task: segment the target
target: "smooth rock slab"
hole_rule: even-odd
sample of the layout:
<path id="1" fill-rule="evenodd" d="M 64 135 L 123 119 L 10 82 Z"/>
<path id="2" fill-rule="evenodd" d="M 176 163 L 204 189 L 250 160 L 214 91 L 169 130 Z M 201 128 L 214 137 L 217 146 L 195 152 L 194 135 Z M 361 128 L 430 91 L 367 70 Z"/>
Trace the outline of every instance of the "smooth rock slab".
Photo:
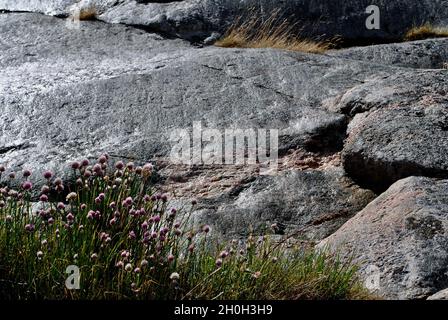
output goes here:
<path id="1" fill-rule="evenodd" d="M 360 265 L 360 274 L 363 279 L 370 279 L 377 274 L 371 272 L 379 271 L 379 287 L 374 291 L 379 295 L 393 299 L 420 299 L 425 298 L 447 287 L 448 283 L 448 180 L 439 180 L 422 177 L 410 177 L 397 182 L 346 223 L 335 233 L 320 243 L 319 247 L 328 247 L 338 251 L 343 259 L 353 259 L 354 263 Z"/>

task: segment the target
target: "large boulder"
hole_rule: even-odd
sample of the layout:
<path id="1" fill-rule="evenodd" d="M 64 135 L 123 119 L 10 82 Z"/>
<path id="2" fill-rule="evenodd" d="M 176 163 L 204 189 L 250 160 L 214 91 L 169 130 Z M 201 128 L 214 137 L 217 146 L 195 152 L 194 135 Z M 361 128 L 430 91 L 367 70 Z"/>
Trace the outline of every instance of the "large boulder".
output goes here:
<path id="1" fill-rule="evenodd" d="M 439 180 L 422 177 L 410 177 L 397 182 L 346 223 L 335 233 L 320 243 L 318 247 L 325 247 L 338 252 L 343 259 L 350 260 L 360 266 L 359 273 L 372 287 L 380 296 L 395 299 L 420 299 L 425 298 L 447 287 L 448 283 L 448 180 Z"/>
<path id="2" fill-rule="evenodd" d="M 87 8 L 94 8 L 98 19 L 108 22 L 142 26 L 151 30 L 191 40 L 202 40 L 215 33 L 221 34 L 241 16 L 256 14 L 265 18 L 269 17 L 275 11 L 279 11 L 279 16 L 289 18 L 292 24 L 297 26 L 295 32 L 306 36 L 333 37 L 337 35 L 350 40 L 374 39 L 382 41 L 400 38 L 411 27 L 425 23 L 440 24 L 446 24 L 448 15 L 448 2 L 444 0 L 427 0 L 423 1 L 409 0 L 397 0 L 393 1 L 379 0 L 335 0 L 331 1 L 323 0 L 292 0 L 282 1 L 280 6 L 277 0 L 198 0 L 166 1 L 126 0 L 122 1 L 110 0 L 83 0 L 78 4 L 78 0 L 0 0 L 0 9 L 15 11 L 34 11 L 57 15 L 68 15 L 75 5 Z M 377 5 L 380 9 L 380 30 L 370 30 L 366 28 L 366 20 L 370 13 L 366 13 L 366 8 L 372 5 Z"/>
<path id="3" fill-rule="evenodd" d="M 448 138 L 446 133 L 448 121 L 448 73 L 444 70 L 427 70 L 393 67 L 386 72 L 380 72 L 366 80 L 359 83 L 343 93 L 334 100 L 328 103 L 329 110 L 344 113 L 351 118 L 342 154 L 343 165 L 348 175 L 363 187 L 367 187 L 379 192 L 386 190 L 395 181 L 413 175 L 420 175 L 443 178 L 448 176 L 448 160 L 447 156 Z"/>
<path id="4" fill-rule="evenodd" d="M 354 117 L 348 128 L 348 137 L 345 143 L 342 155 L 344 167 L 349 176 L 355 179 L 360 185 L 371 188 L 377 191 L 383 191 L 394 182 L 402 178 L 414 175 L 421 175 L 435 177 L 448 177 L 448 137 L 447 133 L 448 119 L 448 72 L 440 70 L 412 70 L 396 69 L 395 75 L 386 74 L 371 78 L 366 82 L 360 84 L 345 92 L 334 106 L 342 112 Z"/>
<path id="5" fill-rule="evenodd" d="M 393 106 L 374 111 L 365 116 L 359 116 L 351 124 L 348 137 L 343 152 L 343 163 L 347 173 L 361 185 L 365 186 L 377 191 L 384 190 L 393 183 L 398 180 L 412 175 L 444 178 L 448 178 L 448 104 L 439 104 L 429 100 L 427 104 L 422 104 L 398 106 Z"/>

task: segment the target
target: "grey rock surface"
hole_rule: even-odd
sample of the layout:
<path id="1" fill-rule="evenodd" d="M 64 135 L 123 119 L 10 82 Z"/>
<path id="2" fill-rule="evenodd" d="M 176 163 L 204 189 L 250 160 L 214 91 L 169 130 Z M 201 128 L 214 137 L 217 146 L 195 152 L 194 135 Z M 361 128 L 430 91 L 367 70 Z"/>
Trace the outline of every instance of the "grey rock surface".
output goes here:
<path id="1" fill-rule="evenodd" d="M 167 141 L 173 128 L 191 128 L 193 121 L 201 121 L 205 128 L 271 128 L 280 130 L 280 150 L 301 147 L 310 149 L 341 148 L 345 132 L 345 116 L 327 110 L 322 104 L 322 99 L 336 97 L 337 93 L 353 86 L 352 76 L 366 77 L 382 68 L 369 66 L 360 62 L 346 63 L 335 58 L 272 50 L 226 50 L 215 48 L 196 49 L 179 40 L 163 40 L 157 36 L 124 26 L 116 26 L 95 22 L 83 22 L 80 30 L 67 28 L 64 20 L 34 14 L 2 14 L 0 20 L 4 45 L 0 49 L 2 72 L 0 76 L 1 130 L 2 161 L 14 169 L 29 167 L 55 166 L 92 152 L 113 151 L 117 156 L 146 159 L 156 156 L 167 156 L 172 146 Z"/>
<path id="2" fill-rule="evenodd" d="M 318 165 L 285 165 L 289 169 L 309 170 L 323 167 L 343 146 L 348 119 L 359 113 L 349 126 L 349 137 L 344 147 L 343 158 L 345 171 L 363 186 L 375 189 L 376 183 L 385 188 L 403 175 L 445 173 L 446 161 L 444 126 L 447 72 L 408 69 L 324 55 L 317 55 L 267 49 L 255 50 L 208 48 L 197 48 L 182 40 L 170 40 L 127 26 L 84 21 L 75 29 L 64 20 L 36 14 L 1 14 L 2 45 L 0 49 L 0 103 L 2 107 L 0 151 L 3 164 L 15 171 L 30 167 L 35 170 L 34 183 L 41 183 L 39 172 L 49 168 L 59 172 L 65 170 L 68 162 L 87 156 L 94 157 L 106 151 L 114 158 L 127 158 L 141 163 L 150 160 L 166 162 L 172 147 L 168 140 L 173 129 L 191 129 L 193 122 L 200 122 L 204 128 L 266 128 L 279 130 L 279 153 L 281 160 L 289 159 L 289 149 L 313 153 L 307 158 Z M 313 212 L 312 201 L 300 209 L 299 204 L 292 202 L 279 209 L 278 215 L 291 209 L 298 217 L 306 211 L 314 213 L 291 224 L 288 230 L 336 211 L 337 220 L 324 223 L 323 231 L 308 232 L 312 239 L 325 236 L 364 205 L 363 201 L 347 202 L 347 192 L 337 191 L 334 207 L 324 203 Z M 220 185 L 212 190 L 203 190 L 216 208 L 239 210 L 233 203 L 237 199 L 231 193 L 234 187 L 249 180 L 248 190 L 253 190 L 253 198 L 264 197 L 251 184 L 268 185 L 282 193 L 281 188 L 289 178 L 258 178 L 258 173 L 236 170 L 227 186 Z M 333 175 L 327 175 L 319 180 L 323 183 L 321 194 L 327 195 L 326 183 L 341 191 Z M 261 214 L 261 204 L 254 200 L 253 207 L 248 209 L 254 217 Z M 369 161 L 378 154 L 386 154 L 385 163 Z M 414 166 L 404 165 L 395 156 L 420 163 Z M 392 144 L 381 138 L 387 134 L 392 136 L 398 143 Z M 382 119 L 396 121 L 390 129 Z M 216 190 L 221 190 L 225 197 L 217 199 Z M 380 124 L 370 120 L 381 115 Z M 297 197 L 303 199 L 307 197 L 298 190 Z M 425 143 L 430 139 L 437 139 L 437 144 Z M 394 135 L 401 126 L 405 126 L 399 135 Z M 389 163 L 397 172 L 390 174 Z M 400 115 L 414 121 L 401 121 Z M 425 111 L 422 117 L 418 112 L 422 107 Z M 265 214 L 266 221 L 274 218 Z M 338 216 L 343 210 L 347 215 Z M 413 138 L 407 135 L 410 129 Z M 299 163 L 309 160 L 299 159 Z"/>
<path id="3" fill-rule="evenodd" d="M 250 2 L 197 0 L 156 3 L 144 1 L 81 1 L 82 5 L 95 4 L 98 19 L 123 25 L 92 21 L 74 23 L 69 20 L 29 13 L 0 13 L 0 162 L 13 171 L 34 169 L 32 180 L 37 187 L 44 182 L 40 177 L 43 169 L 52 169 L 70 181 L 68 162 L 87 157 L 92 159 L 105 151 L 114 159 L 128 159 L 137 163 L 152 161 L 157 165 L 157 185 L 166 192 L 176 191 L 179 203 L 198 197 L 199 206 L 192 216 L 197 223 L 210 223 L 215 231 L 225 238 L 246 236 L 252 226 L 257 232 L 275 223 L 277 235 L 296 233 L 296 238 L 317 241 L 329 236 L 323 243 L 342 249 L 345 257 L 354 254 L 364 277 L 370 265 L 376 265 L 381 273 L 380 294 L 392 298 L 425 298 L 448 286 L 447 181 L 432 178 L 448 178 L 448 71 L 441 69 L 446 57 L 447 41 L 443 39 L 357 48 L 319 55 L 269 49 L 226 49 L 214 47 L 198 47 L 185 40 L 169 38 L 146 31 L 153 31 L 190 40 L 218 33 L 236 13 L 236 7 Z M 211 129 L 279 129 L 279 169 L 276 175 L 262 176 L 258 166 L 174 165 L 169 157 L 172 146 L 168 138 L 175 129 L 191 129 L 195 121 Z M 366 2 L 347 2 L 336 8 L 337 3 L 298 1 L 286 2 L 285 8 L 307 8 L 300 19 L 318 20 L 309 13 L 320 12 L 326 14 L 318 30 L 348 31 L 347 36 L 367 37 L 362 28 L 353 27 L 353 19 L 361 24 L 361 14 L 355 14 Z M 405 31 L 404 25 L 418 10 L 422 19 L 444 20 L 447 1 L 417 2 L 403 0 L 385 4 L 391 17 L 397 17 L 399 8 L 406 7 L 403 18 L 377 36 L 385 39 Z M 52 15 L 65 16 L 75 1 L 0 1 L 0 9 L 37 11 Z M 351 17 L 337 27 L 333 18 L 340 14 Z M 261 1 L 266 10 L 279 3 L 272 1 Z M 370 189 L 378 193 L 387 191 L 364 208 L 376 196 Z M 429 178 L 402 178 L 418 175 L 433 177 Z"/>
<path id="4" fill-rule="evenodd" d="M 331 37 L 339 35 L 347 39 L 376 39 L 387 40 L 400 38 L 411 27 L 428 22 L 437 25 L 446 25 L 448 14 L 448 2 L 444 0 L 427 0 L 423 1 L 409 0 L 354 0 L 350 1 L 340 0 L 290 0 L 282 1 L 280 6 L 277 0 L 205 0 L 159 1 L 108 0 L 82 0 L 79 5 L 83 7 L 93 7 L 97 12 L 97 18 L 110 23 L 122 23 L 143 26 L 151 30 L 191 40 L 208 38 L 213 32 L 223 33 L 238 17 L 255 12 L 264 17 L 270 16 L 272 12 L 280 8 L 280 15 L 289 18 L 293 24 L 297 23 L 297 33 L 309 36 L 326 36 Z M 56 15 L 68 15 L 73 5 L 78 5 L 77 0 L 0 0 L 0 9 L 15 11 L 33 11 Z M 368 16 L 365 9 L 371 5 L 377 5 L 380 9 L 380 30 L 367 30 L 365 23 Z"/>
<path id="5" fill-rule="evenodd" d="M 352 76 L 368 77 L 384 68 L 355 61 L 351 63 L 329 57 L 274 50 L 246 50 L 213 48 L 197 49 L 180 40 L 164 40 L 158 36 L 125 26 L 104 24 L 99 22 L 82 22 L 80 29 L 67 28 L 65 20 L 34 14 L 2 14 L 0 24 L 5 45 L 0 48 L 1 73 L 0 86 L 1 161 L 9 170 L 18 171 L 28 168 L 34 170 L 33 181 L 37 186 L 42 183 L 41 174 L 46 168 L 63 173 L 63 178 L 70 179 L 67 163 L 87 156 L 94 157 L 105 151 L 114 159 L 130 159 L 138 163 L 150 160 L 166 162 L 173 145 L 167 140 L 174 128 L 190 129 L 194 121 L 200 121 L 206 128 L 259 128 L 278 129 L 280 134 L 279 148 L 282 160 L 294 158 L 287 154 L 288 150 L 304 150 L 308 155 L 285 165 L 286 169 L 304 170 L 323 167 L 338 157 L 331 155 L 341 149 L 346 127 L 346 115 L 327 110 L 321 99 L 334 99 L 340 91 L 345 91 L 353 85 Z M 256 216 L 263 215 L 265 221 L 278 220 L 288 232 L 308 224 L 307 238 L 321 239 L 342 224 L 372 198 L 372 193 L 358 188 L 342 178 L 343 173 L 309 173 L 263 178 L 256 172 L 234 169 L 234 177 L 226 182 L 229 186 L 211 186 L 205 202 L 224 209 L 233 206 L 235 210 L 223 218 L 223 233 L 229 232 L 229 219 L 234 219 L 241 211 L 235 204 L 239 186 L 244 183 L 253 193 L 253 206 L 237 225 L 246 226 L 254 218 L 254 227 L 259 227 Z M 293 196 L 275 212 L 263 212 L 261 205 L 264 196 L 260 186 L 275 189 L 278 195 L 291 188 L 288 184 L 296 186 L 297 201 Z M 312 183 L 322 183 L 311 192 Z M 223 168 L 223 176 L 233 169 Z M 319 226 L 312 232 L 312 223 Z M 212 171 L 203 169 L 205 175 Z M 211 212 L 208 204 L 207 215 Z"/>
<path id="6" fill-rule="evenodd" d="M 448 300 L 448 289 L 443 289 L 445 290 L 440 291 L 433 295 L 427 298 L 427 300 Z"/>
<path id="7" fill-rule="evenodd" d="M 216 232 L 220 232 L 224 238 L 240 238 L 248 234 L 248 230 L 253 230 L 255 234 L 263 234 L 266 230 L 271 230 L 271 226 L 275 225 L 274 230 L 277 235 L 290 235 L 294 234 L 294 238 L 309 241 L 321 240 L 335 231 L 347 220 L 367 205 L 375 197 L 372 192 L 361 189 L 350 180 L 344 176 L 344 172 L 339 168 L 330 168 L 323 170 L 289 170 L 275 176 L 262 176 L 250 183 L 246 183 L 229 193 L 217 198 L 201 201 L 197 211 L 193 217 L 198 221 L 207 221 Z"/>
<path id="8" fill-rule="evenodd" d="M 345 93 L 336 106 L 343 112 L 355 116 L 349 126 L 348 134 L 342 154 L 343 164 L 346 172 L 360 184 L 378 191 L 383 191 L 394 182 L 405 177 L 415 175 L 421 175 L 433 177 L 448 177 L 448 137 L 447 133 L 448 115 L 448 102 L 447 98 L 448 82 L 448 71 L 418 70 L 411 72 L 396 70 L 395 74 L 373 78 L 365 83 L 355 87 Z"/>
<path id="9" fill-rule="evenodd" d="M 377 45 L 361 47 L 357 47 L 341 50 L 337 50 L 329 53 L 330 55 L 342 58 L 358 60 L 385 65 L 393 65 L 403 67 L 423 69 L 448 69 L 448 39 L 439 38 L 437 39 L 432 39 L 402 43 L 398 43 L 383 45 Z"/>
<path id="10" fill-rule="evenodd" d="M 329 247 L 337 250 L 343 259 L 353 259 L 354 263 L 360 265 L 360 274 L 363 279 L 370 280 L 379 276 L 379 281 L 371 281 L 372 285 L 376 283 L 375 292 L 385 298 L 398 299 L 420 299 L 425 298 L 447 287 L 448 279 L 448 180 L 439 180 L 423 177 L 410 177 L 405 179 L 398 181 L 332 235 L 320 243 L 319 247 Z"/>

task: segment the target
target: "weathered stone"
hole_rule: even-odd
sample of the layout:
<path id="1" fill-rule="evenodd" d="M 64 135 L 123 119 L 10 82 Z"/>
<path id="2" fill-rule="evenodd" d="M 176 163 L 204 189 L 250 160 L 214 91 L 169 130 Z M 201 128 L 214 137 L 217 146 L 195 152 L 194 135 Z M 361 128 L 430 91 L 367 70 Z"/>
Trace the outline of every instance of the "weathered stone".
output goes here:
<path id="1" fill-rule="evenodd" d="M 215 231 L 225 238 L 237 238 L 245 236 L 252 230 L 257 234 L 262 234 L 263 230 L 270 229 L 271 225 L 276 225 L 275 230 L 277 234 L 294 234 L 295 239 L 309 240 L 313 241 L 322 239 L 336 230 L 346 221 L 371 201 L 374 197 L 374 193 L 359 188 L 349 179 L 345 177 L 342 170 L 337 168 L 329 168 L 324 170 L 310 170 L 304 171 L 290 170 L 274 176 L 261 176 L 253 180 L 246 181 L 228 193 L 224 193 L 219 197 L 202 200 L 194 216 L 195 221 L 207 221 Z"/>
<path id="2" fill-rule="evenodd" d="M 354 0 L 350 1 L 340 0 L 335 1 L 319 0 L 291 0 L 283 1 L 280 6 L 277 0 L 189 0 L 179 1 L 83 0 L 78 4 L 78 0 L 0 0 L 0 9 L 15 11 L 33 11 L 56 15 L 67 15 L 74 5 L 96 9 L 98 19 L 108 22 L 143 26 L 151 30 L 192 40 L 203 40 L 215 32 L 222 33 L 241 16 L 255 13 L 266 18 L 270 16 L 275 11 L 279 11 L 279 15 L 289 18 L 292 24 L 297 24 L 296 33 L 310 36 L 324 36 L 331 37 L 339 35 L 346 39 L 374 39 L 387 40 L 400 38 L 410 27 L 428 22 L 434 24 L 447 24 L 448 6 L 446 0 L 427 0 L 423 1 L 409 0 L 386 1 L 382 0 Z M 366 19 L 371 14 L 365 11 L 369 5 L 377 5 L 380 9 L 380 30 L 369 30 L 366 26 Z"/>
<path id="3" fill-rule="evenodd" d="M 329 110 L 341 112 L 353 117 L 348 127 L 348 137 L 345 142 L 342 157 L 344 167 L 349 176 L 362 186 L 367 187 L 379 192 L 384 191 L 394 182 L 404 177 L 423 175 L 433 177 L 448 177 L 448 160 L 447 156 L 448 142 L 448 137 L 446 133 L 448 121 L 448 73 L 443 70 L 425 70 L 394 67 L 386 72 L 381 72 L 346 91 L 333 101 L 328 103 Z"/>
<path id="4" fill-rule="evenodd" d="M 400 299 L 417 299 L 425 298 L 447 287 L 448 279 L 448 180 L 439 180 L 422 177 L 411 177 L 398 181 L 332 235 L 320 243 L 319 248 L 328 247 L 333 250 L 337 250 L 343 259 L 351 260 L 360 266 L 360 276 L 367 280 L 379 276 L 379 284 L 375 292 L 387 298 Z"/>
<path id="5" fill-rule="evenodd" d="M 381 45 L 365 46 L 333 51 L 328 54 L 342 58 L 351 59 L 386 65 L 394 65 L 403 67 L 427 69 L 444 69 L 448 68 L 448 39 L 432 39 L 419 41 Z"/>
<path id="6" fill-rule="evenodd" d="M 113 155 L 144 161 L 156 157 L 167 157 L 172 147 L 168 139 L 174 128 L 191 128 L 194 121 L 201 121 L 204 128 L 264 128 L 280 130 L 279 153 L 296 148 L 322 152 L 329 149 L 336 151 L 341 148 L 345 132 L 346 120 L 344 116 L 327 110 L 322 100 L 331 100 L 357 82 L 353 77 L 366 78 L 384 69 L 355 61 L 351 63 L 336 58 L 274 50 L 250 50 L 211 48 L 197 49 L 179 40 L 163 40 L 159 37 L 129 27 L 84 21 L 78 31 L 67 28 L 64 20 L 33 14 L 2 14 L 0 18 L 2 40 L 6 45 L 0 47 L 2 72 L 0 76 L 1 130 L 2 162 L 15 170 L 27 167 L 41 171 L 46 167 L 60 170 L 63 163 L 88 155 L 106 151 Z M 24 43 L 19 47 L 11 44 Z"/>
<path id="7" fill-rule="evenodd" d="M 448 300 L 448 289 L 443 289 L 445 290 L 440 291 L 433 295 L 427 298 L 429 299 L 426 300 Z"/>

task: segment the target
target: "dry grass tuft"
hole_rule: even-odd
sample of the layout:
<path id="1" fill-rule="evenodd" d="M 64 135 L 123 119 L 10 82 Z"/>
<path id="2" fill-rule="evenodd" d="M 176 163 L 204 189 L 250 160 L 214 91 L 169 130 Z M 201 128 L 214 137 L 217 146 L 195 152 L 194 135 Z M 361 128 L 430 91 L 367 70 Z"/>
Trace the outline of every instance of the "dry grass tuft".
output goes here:
<path id="1" fill-rule="evenodd" d="M 428 23 L 421 26 L 415 27 L 408 31 L 405 36 L 404 39 L 406 41 L 425 40 L 423 39 L 433 38 L 448 37 L 448 28 L 438 27 L 436 27 Z"/>
<path id="2" fill-rule="evenodd" d="M 93 6 L 89 6 L 89 7 L 82 8 L 78 8 L 74 9 L 71 15 L 71 19 L 76 21 L 84 21 L 95 20 L 97 17 L 98 13 L 97 9 Z"/>
<path id="3" fill-rule="evenodd" d="M 245 19 L 240 18 L 231 26 L 222 39 L 215 42 L 215 46 L 230 48 L 272 48 L 296 51 L 312 53 L 323 53 L 333 46 L 330 41 L 315 41 L 307 39 L 302 39 L 295 36 L 293 30 L 296 25 L 291 23 L 286 19 L 278 19 L 278 11 L 272 14 L 271 17 L 265 20 L 255 16 Z"/>

